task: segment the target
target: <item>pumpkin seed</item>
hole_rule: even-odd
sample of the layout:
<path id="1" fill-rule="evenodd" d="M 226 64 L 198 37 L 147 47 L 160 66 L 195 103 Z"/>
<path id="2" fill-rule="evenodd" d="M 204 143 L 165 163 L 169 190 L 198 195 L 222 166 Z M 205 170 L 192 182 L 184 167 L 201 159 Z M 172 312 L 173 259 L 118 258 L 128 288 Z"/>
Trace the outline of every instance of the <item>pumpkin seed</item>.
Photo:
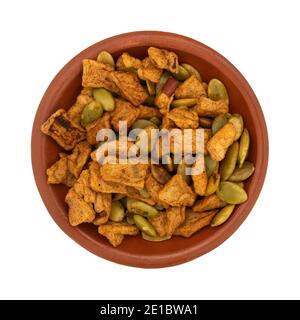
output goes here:
<path id="1" fill-rule="evenodd" d="M 111 209 L 109 217 L 110 219 L 111 220 L 115 222 L 119 222 L 123 220 L 124 218 L 125 213 L 124 208 L 120 202 L 116 200 L 112 201 Z"/>
<path id="2" fill-rule="evenodd" d="M 155 236 L 150 236 L 146 233 L 142 231 L 142 238 L 145 240 L 153 242 L 159 242 L 167 240 L 168 240 L 172 237 L 169 235 L 167 235 L 163 237 Z"/>
<path id="3" fill-rule="evenodd" d="M 229 178 L 228 180 L 234 182 L 240 182 L 245 180 L 249 178 L 253 173 L 255 169 L 254 164 L 248 161 L 245 161 L 242 167 L 240 168 L 236 167 L 232 174 Z"/>
<path id="4" fill-rule="evenodd" d="M 206 172 L 208 179 L 214 172 L 218 171 L 218 163 L 219 165 L 218 161 L 213 160 L 210 156 L 211 155 L 206 155 L 204 159 L 205 161 L 206 168 Z"/>
<path id="5" fill-rule="evenodd" d="M 154 123 L 149 120 L 143 119 L 139 119 L 135 121 L 132 126 L 132 129 L 143 129 L 149 126 L 154 126 Z"/>
<path id="6" fill-rule="evenodd" d="M 240 139 L 240 145 L 238 158 L 238 162 L 239 168 L 241 168 L 248 154 L 250 143 L 250 137 L 247 129 L 246 127 L 243 131 L 243 132 Z"/>
<path id="7" fill-rule="evenodd" d="M 156 93 L 157 95 L 162 88 L 168 79 L 172 76 L 170 72 L 167 71 L 163 73 L 157 85 L 156 86 Z"/>
<path id="8" fill-rule="evenodd" d="M 184 98 L 186 99 L 182 99 L 174 100 L 171 104 L 171 106 L 175 108 L 176 107 L 189 107 L 193 106 L 197 103 L 197 99 L 193 98 Z"/>
<path id="9" fill-rule="evenodd" d="M 158 127 L 161 125 L 161 120 L 157 117 L 153 117 L 149 120 L 153 123 Z"/>
<path id="10" fill-rule="evenodd" d="M 214 194 L 218 188 L 220 181 L 220 174 L 218 173 L 213 173 L 208 180 L 207 186 L 206 189 L 205 196 L 208 196 Z"/>
<path id="11" fill-rule="evenodd" d="M 148 80 L 146 80 L 147 90 L 150 96 L 156 95 L 155 94 L 156 92 L 155 87 L 155 83 L 152 82 Z"/>
<path id="12" fill-rule="evenodd" d="M 243 119 L 241 115 L 237 114 L 233 114 L 229 119 L 228 122 L 233 124 L 236 130 L 236 132 L 235 141 L 239 139 L 243 131 L 244 125 Z"/>
<path id="13" fill-rule="evenodd" d="M 81 114 L 81 125 L 84 127 L 93 122 L 101 117 L 103 113 L 103 109 L 101 103 L 96 101 L 93 101 L 86 105 Z"/>
<path id="14" fill-rule="evenodd" d="M 228 180 L 228 179 L 232 174 L 235 169 L 237 161 L 239 150 L 239 144 L 238 142 L 234 142 L 229 148 L 226 153 L 226 155 L 223 161 L 221 162 L 220 167 L 220 172 L 222 180 Z"/>
<path id="15" fill-rule="evenodd" d="M 186 70 L 183 66 L 179 65 L 179 69 L 178 73 L 174 73 L 172 74 L 175 79 L 181 81 L 183 81 L 187 79 L 190 75 L 190 74 L 187 69 Z"/>
<path id="16" fill-rule="evenodd" d="M 152 237 L 156 237 L 157 235 L 157 234 L 154 228 L 149 222 L 149 221 L 140 215 L 135 215 L 134 214 L 133 219 L 135 223 L 138 228 L 139 229 L 143 232 Z"/>
<path id="17" fill-rule="evenodd" d="M 97 59 L 97 61 L 100 62 L 111 65 L 114 69 L 115 68 L 115 64 L 114 59 L 110 53 L 106 51 L 102 51 L 98 54 Z"/>
<path id="18" fill-rule="evenodd" d="M 132 199 L 127 199 L 127 208 L 129 212 L 139 215 L 142 215 L 146 217 L 152 217 L 157 215 L 158 213 L 157 209 L 141 201 L 139 201 Z"/>
<path id="19" fill-rule="evenodd" d="M 222 82 L 220 80 L 216 79 L 212 79 L 209 81 L 208 88 L 208 97 L 213 100 L 215 101 L 220 100 L 224 100 L 228 105 L 229 103 L 229 99 L 228 94 L 226 88 Z"/>
<path id="20" fill-rule="evenodd" d="M 212 122 L 212 119 L 205 117 L 200 117 L 199 120 L 199 126 L 205 128 L 211 128 L 212 124 L 213 120 Z"/>
<path id="21" fill-rule="evenodd" d="M 226 181 L 222 181 L 224 182 L 221 182 L 217 191 L 216 192 L 217 196 L 222 200 L 228 203 L 229 204 L 239 204 L 245 202 L 248 198 L 247 194 L 245 190 L 235 183 Z"/>
<path id="22" fill-rule="evenodd" d="M 211 227 L 215 227 L 220 225 L 227 221 L 231 215 L 235 207 L 235 205 L 227 205 L 219 211 L 213 219 L 211 223 Z"/>
<path id="23" fill-rule="evenodd" d="M 228 122 L 228 118 L 226 114 L 222 114 L 218 115 L 213 121 L 211 129 L 212 127 L 212 133 L 213 135 L 220 129 Z"/>
<path id="24" fill-rule="evenodd" d="M 107 111 L 113 111 L 115 108 L 115 102 L 112 94 L 107 90 L 103 88 L 93 89 L 93 95 L 95 99 L 95 100 L 101 103 L 104 110 Z"/>
<path id="25" fill-rule="evenodd" d="M 196 68 L 189 64 L 184 63 L 184 64 L 181 65 L 188 71 L 190 75 L 195 75 L 198 80 L 202 82 L 202 79 L 200 74 Z"/>

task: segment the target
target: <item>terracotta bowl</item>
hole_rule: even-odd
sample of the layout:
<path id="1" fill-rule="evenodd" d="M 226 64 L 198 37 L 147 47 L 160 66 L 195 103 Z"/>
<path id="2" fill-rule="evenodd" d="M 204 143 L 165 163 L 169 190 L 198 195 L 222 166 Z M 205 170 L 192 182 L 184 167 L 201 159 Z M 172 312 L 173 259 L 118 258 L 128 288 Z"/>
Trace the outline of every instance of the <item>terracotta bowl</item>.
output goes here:
<path id="1" fill-rule="evenodd" d="M 63 231 L 75 241 L 91 252 L 101 257 L 121 264 L 146 268 L 155 268 L 176 265 L 196 258 L 208 252 L 221 244 L 236 230 L 247 217 L 259 196 L 266 174 L 268 158 L 268 141 L 267 130 L 263 114 L 258 101 L 253 91 L 241 73 L 227 60 L 217 52 L 197 41 L 180 35 L 162 32 L 145 31 L 122 34 L 99 42 L 84 50 L 64 66 L 51 83 L 44 95 L 37 111 L 32 130 L 32 164 L 36 183 L 42 198 L 51 216 Z M 237 207 L 232 216 L 223 226 L 216 228 L 207 227 L 189 238 L 173 237 L 171 240 L 159 243 L 153 243 L 145 241 L 139 236 L 133 237 L 127 237 L 119 247 L 113 248 L 108 241 L 97 233 L 97 228 L 89 224 L 73 227 L 69 225 L 67 217 L 67 206 L 64 201 L 68 188 L 61 185 L 47 185 L 46 169 L 57 160 L 61 148 L 50 138 L 41 133 L 40 126 L 50 115 L 60 107 L 69 108 L 74 102 L 81 89 L 82 58 L 95 58 L 101 50 L 109 51 L 116 58 L 125 51 L 140 58 L 145 57 L 149 46 L 155 46 L 169 49 L 177 53 L 181 62 L 189 63 L 199 69 L 205 82 L 214 77 L 219 79 L 226 85 L 230 98 L 230 113 L 238 112 L 243 116 L 251 137 L 251 149 L 249 157 L 256 167 L 255 173 L 247 182 L 245 187 L 249 197 L 248 201 Z"/>

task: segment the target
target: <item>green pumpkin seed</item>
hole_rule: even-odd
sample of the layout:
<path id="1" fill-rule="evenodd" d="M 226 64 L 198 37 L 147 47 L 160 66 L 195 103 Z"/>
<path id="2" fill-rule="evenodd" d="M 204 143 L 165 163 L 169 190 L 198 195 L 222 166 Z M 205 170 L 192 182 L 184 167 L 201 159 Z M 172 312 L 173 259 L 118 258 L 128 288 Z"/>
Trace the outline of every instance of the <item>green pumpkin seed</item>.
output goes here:
<path id="1" fill-rule="evenodd" d="M 126 219 L 127 223 L 131 225 L 134 225 L 135 223 L 132 215 L 132 218 L 131 216 L 127 216 Z"/>
<path id="2" fill-rule="evenodd" d="M 93 101 L 86 105 L 81 114 L 81 125 L 84 127 L 93 122 L 101 117 L 103 113 L 103 109 L 101 103 L 96 101 Z"/>
<path id="3" fill-rule="evenodd" d="M 157 215 L 158 213 L 157 209 L 141 201 L 139 201 L 132 199 L 127 199 L 127 208 L 129 212 L 139 215 L 142 215 L 146 217 L 152 217 Z"/>
<path id="4" fill-rule="evenodd" d="M 211 223 L 211 227 L 215 227 L 220 225 L 227 221 L 231 215 L 235 207 L 235 205 L 227 205 L 219 211 L 213 219 Z"/>
<path id="5" fill-rule="evenodd" d="M 197 69 L 192 66 L 193 65 L 187 64 L 182 64 L 183 67 L 188 71 L 190 75 L 195 75 L 198 80 L 202 82 L 202 79 L 200 74 Z"/>
<path id="6" fill-rule="evenodd" d="M 186 182 L 188 184 L 192 183 L 191 182 L 191 175 L 187 175 L 186 172 L 186 166 L 187 168 L 186 164 L 182 163 L 180 163 L 179 165 L 178 163 L 177 170 L 177 174 L 180 174 Z"/>
<path id="7" fill-rule="evenodd" d="M 234 114 L 229 118 L 228 122 L 233 124 L 236 130 L 236 132 L 235 141 L 239 139 L 242 133 L 244 128 L 244 124 L 242 116 L 238 114 Z"/>
<path id="8" fill-rule="evenodd" d="M 145 105 L 152 106 L 154 105 L 155 97 L 156 96 L 147 96 L 149 97 L 145 100 L 144 104 L 145 102 Z"/>
<path id="9" fill-rule="evenodd" d="M 172 237 L 169 235 L 167 235 L 163 237 L 155 236 L 156 237 L 150 236 L 146 233 L 144 232 L 142 232 L 142 238 L 145 240 L 153 242 L 159 242 L 167 240 L 168 240 Z"/>
<path id="10" fill-rule="evenodd" d="M 250 137 L 247 129 L 246 127 L 243 131 L 243 132 L 240 139 L 240 145 L 238 159 L 238 164 L 239 168 L 241 168 L 248 154 L 250 143 Z"/>
<path id="11" fill-rule="evenodd" d="M 100 102 L 102 105 L 102 106 L 105 111 L 113 111 L 115 107 L 115 102 L 112 94 L 107 90 L 103 88 L 93 89 L 93 95 L 96 101 Z"/>
<path id="12" fill-rule="evenodd" d="M 235 183 L 226 181 L 222 181 L 224 182 L 221 182 L 217 191 L 216 192 L 217 196 L 222 200 L 228 203 L 229 204 L 239 204 L 245 202 L 248 198 L 247 194 L 245 190 Z"/>
<path id="13" fill-rule="evenodd" d="M 220 80 L 216 79 L 211 79 L 208 85 L 208 97 L 214 101 L 223 100 L 228 104 L 229 104 L 229 99 L 228 94 L 226 88 L 222 82 Z"/>
<path id="14" fill-rule="evenodd" d="M 159 92 L 166 82 L 172 75 L 170 72 L 167 71 L 163 73 L 157 85 L 156 86 L 156 94 L 160 93 Z"/>
<path id="15" fill-rule="evenodd" d="M 174 100 L 171 104 L 171 106 L 175 108 L 176 107 L 190 107 L 195 105 L 196 103 L 197 105 L 197 99 L 193 98 L 184 98 L 186 99 L 182 99 Z"/>
<path id="16" fill-rule="evenodd" d="M 226 114 L 222 114 L 218 115 L 213 121 L 211 129 L 212 127 L 212 133 L 213 135 L 220 129 L 228 122 L 228 118 Z"/>
<path id="17" fill-rule="evenodd" d="M 176 80 L 183 81 L 187 79 L 190 75 L 190 74 L 187 69 L 186 69 L 182 66 L 180 64 L 179 68 L 179 72 L 175 74 L 175 73 L 172 74 L 173 76 Z"/>
<path id="18" fill-rule="evenodd" d="M 158 127 L 161 125 L 161 120 L 157 117 L 153 117 L 149 120 L 153 123 Z"/>
<path id="19" fill-rule="evenodd" d="M 218 171 L 218 163 L 219 165 L 218 161 L 216 161 L 212 159 L 211 159 L 210 155 L 206 155 L 204 159 L 205 159 L 206 171 L 207 177 L 209 178 L 214 172 Z"/>
<path id="20" fill-rule="evenodd" d="M 97 61 L 100 62 L 111 65 L 114 69 L 115 68 L 115 64 L 114 59 L 110 53 L 106 51 L 102 51 L 98 54 L 97 59 Z"/>
<path id="21" fill-rule="evenodd" d="M 119 201 L 115 200 L 113 202 L 112 200 L 111 210 L 110 214 L 109 219 L 115 222 L 119 222 L 123 220 L 125 215 L 124 207 L 122 205 Z"/>
<path id="22" fill-rule="evenodd" d="M 152 82 L 148 80 L 146 80 L 147 90 L 150 96 L 156 95 L 155 94 L 156 92 L 155 87 L 155 83 Z"/>
<path id="23" fill-rule="evenodd" d="M 223 161 L 221 162 L 220 167 L 220 172 L 222 180 L 228 180 L 228 179 L 232 174 L 236 166 L 239 150 L 239 144 L 238 142 L 234 142 L 229 148 L 226 153 L 226 155 Z"/>
<path id="24" fill-rule="evenodd" d="M 139 119 L 135 121 L 132 126 L 132 129 L 144 129 L 149 126 L 154 126 L 153 122 L 149 121 L 151 120 L 141 119 Z"/>
<path id="25" fill-rule="evenodd" d="M 218 173 L 213 173 L 208 180 L 207 186 L 206 189 L 205 196 L 208 196 L 213 194 L 217 191 L 220 181 L 220 174 Z"/>
<path id="26" fill-rule="evenodd" d="M 211 128 L 212 124 L 213 120 L 212 122 L 212 119 L 205 117 L 200 117 L 199 120 L 199 126 L 205 128 Z"/>
<path id="27" fill-rule="evenodd" d="M 157 235 L 157 234 L 154 228 L 149 222 L 149 221 L 140 215 L 135 215 L 134 214 L 133 219 L 135 223 L 138 228 L 139 229 L 143 232 L 152 237 L 156 237 Z"/>
<path id="28" fill-rule="evenodd" d="M 255 170 L 254 164 L 248 161 L 245 161 L 242 167 L 240 168 L 236 167 L 232 174 L 229 178 L 228 180 L 234 182 L 239 182 L 243 181 L 247 179 L 252 175 Z"/>

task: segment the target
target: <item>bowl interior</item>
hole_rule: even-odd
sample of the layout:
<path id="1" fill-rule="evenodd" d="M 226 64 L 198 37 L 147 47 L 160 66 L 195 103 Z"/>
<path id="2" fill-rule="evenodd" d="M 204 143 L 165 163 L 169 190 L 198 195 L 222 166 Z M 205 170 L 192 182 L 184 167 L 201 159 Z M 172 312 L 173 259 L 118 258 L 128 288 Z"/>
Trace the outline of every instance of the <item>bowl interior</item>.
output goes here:
<path id="1" fill-rule="evenodd" d="M 33 167 L 38 187 L 49 212 L 62 229 L 77 242 L 99 256 L 121 263 L 131 265 L 143 267 L 160 267 L 177 264 L 194 258 L 210 250 L 224 241 L 230 234 L 234 232 L 249 213 L 257 197 L 263 182 L 266 168 L 267 152 L 267 144 L 265 140 L 266 132 L 263 116 L 257 100 L 251 89 L 243 77 L 230 63 L 217 53 L 205 46 L 193 40 L 176 35 L 160 33 L 152 33 L 144 37 L 138 33 L 125 39 L 121 36 L 108 39 L 98 43 L 82 52 L 67 64 L 53 81 L 49 87 L 40 105 L 34 124 L 32 146 Z M 118 248 L 112 248 L 105 238 L 99 235 L 96 227 L 90 224 L 84 224 L 74 228 L 69 225 L 67 218 L 67 206 L 64 201 L 68 188 L 60 185 L 46 185 L 46 169 L 58 159 L 58 153 L 63 150 L 50 138 L 43 135 L 39 130 L 40 125 L 55 111 L 60 107 L 68 109 L 74 102 L 81 89 L 81 62 L 83 58 L 96 58 L 98 51 L 106 50 L 112 53 L 115 59 L 125 51 L 136 57 L 142 58 L 147 55 L 147 48 L 151 45 L 158 46 L 175 51 L 179 55 L 180 62 L 191 64 L 199 70 L 203 78 L 207 82 L 212 78 L 218 78 L 224 83 L 228 91 L 230 99 L 230 112 L 241 114 L 250 133 L 251 139 L 251 147 L 249 157 L 256 167 L 255 173 L 247 182 L 245 186 L 249 197 L 247 202 L 237 207 L 229 221 L 221 227 L 217 228 L 206 227 L 189 238 L 173 237 L 171 240 L 159 243 L 153 243 L 145 241 L 139 236 L 126 238 Z"/>

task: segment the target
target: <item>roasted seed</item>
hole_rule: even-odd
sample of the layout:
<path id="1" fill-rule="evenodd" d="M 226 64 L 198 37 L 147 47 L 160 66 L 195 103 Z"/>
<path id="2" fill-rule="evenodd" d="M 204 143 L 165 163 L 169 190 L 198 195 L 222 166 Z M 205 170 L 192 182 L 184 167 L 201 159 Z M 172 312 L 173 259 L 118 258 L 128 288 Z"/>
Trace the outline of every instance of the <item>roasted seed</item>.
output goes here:
<path id="1" fill-rule="evenodd" d="M 238 157 L 238 164 L 239 168 L 241 168 L 248 154 L 250 143 L 250 137 L 247 129 L 246 127 L 243 131 L 243 132 L 240 139 L 240 145 Z"/>
<path id="2" fill-rule="evenodd" d="M 245 202 L 248 198 L 247 194 L 245 190 L 235 183 L 226 181 L 222 181 L 224 182 L 221 182 L 218 189 L 216 193 L 219 198 L 229 204 L 239 204 Z"/>
<path id="3" fill-rule="evenodd" d="M 112 94 L 107 90 L 103 88 L 93 89 L 93 95 L 96 101 L 100 102 L 102 105 L 102 106 L 105 111 L 113 111 L 115 107 L 115 102 Z"/>
<path id="4" fill-rule="evenodd" d="M 132 199 L 127 199 L 127 208 L 129 212 L 139 215 L 142 215 L 146 217 L 152 217 L 157 215 L 158 213 L 157 209 L 141 201 L 139 201 Z"/>
<path id="5" fill-rule="evenodd" d="M 237 167 L 235 169 L 232 174 L 229 178 L 228 180 L 234 182 L 239 182 L 243 181 L 247 179 L 252 175 L 255 170 L 254 164 L 248 161 L 245 161 L 242 167 L 241 168 Z"/>
<path id="6" fill-rule="evenodd" d="M 216 79 L 212 79 L 209 81 L 208 88 L 208 97 L 213 100 L 215 101 L 220 100 L 224 100 L 228 105 L 229 103 L 229 99 L 228 94 L 226 88 L 222 82 L 220 80 Z"/>
<path id="7" fill-rule="evenodd" d="M 201 81 L 202 83 L 202 79 L 200 74 L 197 69 L 192 66 L 189 64 L 182 64 L 183 67 L 188 71 L 190 75 L 195 75 L 197 79 Z"/>
<path id="8" fill-rule="evenodd" d="M 190 74 L 187 69 L 186 70 L 183 66 L 179 66 L 179 70 L 178 73 L 174 73 L 172 74 L 174 78 L 180 81 L 184 81 L 185 80 L 190 76 Z"/>
<path id="9" fill-rule="evenodd" d="M 228 122 L 228 116 L 225 114 L 222 114 L 218 115 L 213 121 L 211 129 L 212 127 L 212 133 L 213 135 L 220 129 Z"/>
<path id="10" fill-rule="evenodd" d="M 101 103 L 96 101 L 93 101 L 86 105 L 81 114 L 81 125 L 84 127 L 93 122 L 101 117 L 103 113 L 103 109 Z"/>
<path id="11" fill-rule="evenodd" d="M 143 232 L 152 237 L 156 237 L 157 235 L 157 234 L 154 228 L 149 222 L 149 221 L 140 215 L 135 215 L 134 214 L 133 219 L 135 223 L 138 228 L 139 229 Z"/>
<path id="12" fill-rule="evenodd" d="M 156 86 L 156 93 L 157 95 L 162 88 L 168 79 L 168 78 L 172 76 L 170 72 L 167 71 L 163 73 L 157 85 Z"/>
<path id="13" fill-rule="evenodd" d="M 175 108 L 176 107 L 190 107 L 195 105 L 196 103 L 197 105 L 197 99 L 193 98 L 184 98 L 186 99 L 182 99 L 174 100 L 171 104 L 171 106 Z"/>
<path id="14" fill-rule="evenodd" d="M 238 155 L 239 151 L 239 144 L 238 142 L 234 142 L 229 148 L 226 153 L 226 155 L 224 159 L 221 163 L 220 166 L 220 172 L 222 180 L 228 180 L 228 179 L 232 174 L 236 166 L 237 162 Z"/>
<path id="15" fill-rule="evenodd" d="M 241 115 L 237 114 L 234 114 L 229 118 L 228 122 L 232 123 L 235 127 L 236 131 L 235 141 L 239 139 L 243 131 L 244 125 L 243 119 Z"/>
<path id="16" fill-rule="evenodd" d="M 206 155 L 205 157 L 205 161 L 207 177 L 209 178 L 214 172 L 218 171 L 218 166 L 219 162 L 211 159 L 210 155 Z"/>
<path id="17" fill-rule="evenodd" d="M 219 211 L 213 219 L 211 223 L 211 227 L 215 227 L 220 225 L 227 221 L 231 215 L 235 207 L 235 205 L 227 205 Z"/>
<path id="18" fill-rule="evenodd" d="M 111 65 L 114 69 L 115 65 L 114 58 L 112 56 L 109 52 L 105 51 L 101 51 L 98 55 L 97 57 L 97 61 L 100 62 Z"/>
<path id="19" fill-rule="evenodd" d="M 214 194 L 218 188 L 220 181 L 220 174 L 218 173 L 213 173 L 208 180 L 208 181 L 206 189 L 205 196 L 208 196 Z"/>
<path id="20" fill-rule="evenodd" d="M 120 202 L 116 200 L 114 200 L 113 202 L 112 200 L 111 210 L 110 212 L 109 219 L 115 222 L 119 222 L 123 220 L 124 218 L 125 213 L 124 208 Z"/>
<path id="21" fill-rule="evenodd" d="M 171 238 L 171 235 L 167 235 L 163 237 L 156 236 L 152 237 L 154 236 L 149 236 L 147 233 L 142 231 L 142 238 L 145 240 L 153 242 L 159 242 L 163 241 L 168 240 Z"/>

